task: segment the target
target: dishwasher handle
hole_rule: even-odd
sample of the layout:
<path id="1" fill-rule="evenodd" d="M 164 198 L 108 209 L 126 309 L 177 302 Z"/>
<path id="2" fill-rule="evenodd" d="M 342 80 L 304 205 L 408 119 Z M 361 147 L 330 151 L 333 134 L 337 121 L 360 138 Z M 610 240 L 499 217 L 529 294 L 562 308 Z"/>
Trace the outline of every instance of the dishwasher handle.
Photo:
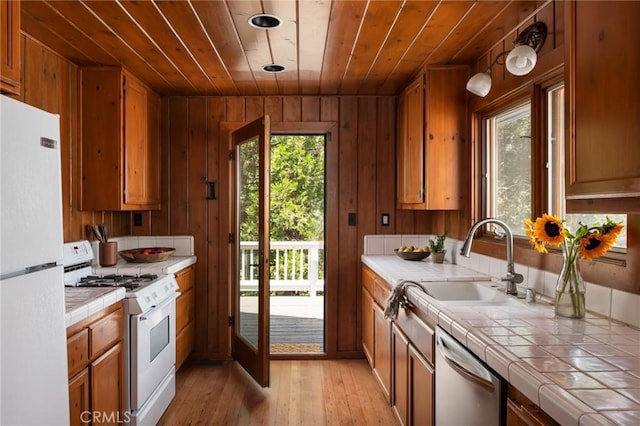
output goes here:
<path id="1" fill-rule="evenodd" d="M 452 349 L 449 348 L 441 335 L 437 336 L 437 345 L 438 350 L 448 364 L 457 372 L 468 380 L 480 386 L 491 393 L 495 391 L 495 386 L 492 381 L 480 376 L 466 368 L 462 364 L 455 360 L 451 353 Z"/>

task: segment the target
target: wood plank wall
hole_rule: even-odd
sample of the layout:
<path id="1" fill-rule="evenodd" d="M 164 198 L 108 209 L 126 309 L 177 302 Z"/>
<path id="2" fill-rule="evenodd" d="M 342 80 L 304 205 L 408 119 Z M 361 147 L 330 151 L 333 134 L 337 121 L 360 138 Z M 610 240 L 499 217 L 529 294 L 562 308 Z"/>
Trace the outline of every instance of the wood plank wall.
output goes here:
<path id="1" fill-rule="evenodd" d="M 163 102 L 165 144 L 163 198 L 162 210 L 151 214 L 152 234 L 189 234 L 195 236 L 195 250 L 199 260 L 196 269 L 196 351 L 200 357 L 215 358 L 228 356 L 228 328 L 225 323 L 228 313 L 228 173 L 228 142 L 223 131 L 227 123 L 248 122 L 264 114 L 270 114 L 274 128 L 283 129 L 323 124 L 329 129 L 334 122 L 331 140 L 327 142 L 327 285 L 327 300 L 336 302 L 329 308 L 327 349 L 333 348 L 336 356 L 360 356 L 360 258 L 365 234 L 430 232 L 432 222 L 444 225 L 444 216 L 420 212 L 395 211 L 395 97 L 170 97 Z M 206 201 L 206 181 L 215 181 L 218 189 L 217 201 Z M 381 213 L 390 213 L 390 226 L 380 226 Z M 348 226 L 347 219 L 350 212 L 357 213 L 357 226 Z"/>
<path id="2" fill-rule="evenodd" d="M 130 235 L 131 214 L 127 212 L 82 212 L 78 210 L 81 178 L 79 166 L 80 152 L 80 138 L 79 67 L 50 50 L 39 42 L 23 34 L 22 38 L 22 93 L 19 99 L 26 103 L 52 113 L 60 114 L 63 197 L 63 234 L 65 243 L 82 239 L 92 239 L 92 235 L 87 233 L 86 225 L 93 223 L 105 223 L 108 227 L 112 236 Z"/>
<path id="3" fill-rule="evenodd" d="M 334 264 L 327 275 L 334 277 L 335 303 L 332 309 L 328 346 L 332 346 L 336 356 L 360 356 L 360 316 L 359 309 L 360 255 L 363 250 L 363 239 L 365 234 L 434 233 L 447 229 L 453 237 L 463 235 L 465 227 L 460 227 L 460 213 L 396 211 L 395 206 L 395 98 L 355 97 L 179 97 L 163 99 L 163 151 L 162 178 L 163 198 L 162 211 L 143 212 L 143 226 L 132 228 L 130 212 L 78 211 L 81 178 L 79 166 L 80 148 L 79 67 L 23 33 L 22 40 L 22 101 L 50 112 L 60 114 L 63 185 L 63 232 L 65 242 L 92 238 L 85 227 L 92 223 L 106 223 L 113 236 L 194 234 L 196 254 L 199 260 L 197 270 L 197 337 L 196 350 L 203 358 L 220 359 L 228 357 L 228 329 L 225 323 L 228 313 L 226 224 L 228 220 L 228 206 L 224 198 L 226 145 L 220 143 L 220 123 L 248 121 L 264 113 L 270 114 L 274 123 L 296 123 L 335 122 L 338 129 L 328 145 L 327 180 L 335 183 L 327 192 L 327 216 L 329 251 Z M 208 179 L 218 181 L 218 202 L 206 201 L 205 183 Z M 348 212 L 357 213 L 357 227 L 346 226 Z M 381 213 L 390 213 L 390 226 L 380 226 Z"/>

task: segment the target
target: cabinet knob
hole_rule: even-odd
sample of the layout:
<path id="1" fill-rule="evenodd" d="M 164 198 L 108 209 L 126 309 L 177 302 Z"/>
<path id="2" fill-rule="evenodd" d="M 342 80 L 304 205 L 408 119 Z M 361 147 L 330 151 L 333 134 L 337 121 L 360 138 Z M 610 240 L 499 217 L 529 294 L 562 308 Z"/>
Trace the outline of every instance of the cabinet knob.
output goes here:
<path id="1" fill-rule="evenodd" d="M 433 134 L 429 134 L 429 140 L 433 140 L 434 138 Z"/>

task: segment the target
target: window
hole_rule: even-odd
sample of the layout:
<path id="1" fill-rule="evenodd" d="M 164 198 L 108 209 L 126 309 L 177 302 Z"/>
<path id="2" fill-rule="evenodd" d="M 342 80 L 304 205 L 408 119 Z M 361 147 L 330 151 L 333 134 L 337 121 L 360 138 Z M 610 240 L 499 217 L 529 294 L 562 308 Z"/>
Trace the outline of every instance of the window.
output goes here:
<path id="1" fill-rule="evenodd" d="M 570 230 L 575 232 L 581 222 L 587 225 L 601 223 L 608 217 L 617 222 L 621 221 L 626 224 L 626 214 L 570 214 L 566 212 L 565 193 L 564 133 L 565 125 L 564 112 L 565 106 L 564 102 L 565 92 L 563 82 L 543 89 L 541 99 L 545 100 L 544 105 L 533 110 L 542 112 L 546 119 L 533 121 L 540 122 L 544 129 L 540 129 L 543 141 L 536 141 L 532 136 L 532 106 L 530 99 L 522 100 L 485 117 L 483 122 L 484 156 L 483 173 L 485 180 L 483 187 L 484 191 L 484 212 L 487 217 L 495 217 L 504 221 L 511 229 L 514 235 L 524 236 L 523 220 L 527 218 L 533 218 L 545 212 L 564 218 Z M 619 249 L 625 249 L 627 244 L 626 229 L 618 238 L 615 247 Z M 534 206 L 540 206 L 541 211 L 534 211 Z M 537 186 L 535 178 L 541 182 Z"/>
<path id="2" fill-rule="evenodd" d="M 524 230 L 522 224 L 524 219 L 531 216 L 532 196 L 531 150 L 531 110 L 530 103 L 526 103 L 506 111 L 501 112 L 487 119 L 485 127 L 487 144 L 486 155 L 485 174 L 487 178 L 486 211 L 487 216 L 499 218 L 509 225 L 514 234 L 523 236 Z"/>
<path id="3" fill-rule="evenodd" d="M 547 163 L 547 211 L 564 218 L 568 227 L 572 231 L 578 230 L 580 223 L 590 225 L 604 222 L 608 216 L 613 221 L 626 223 L 626 214 L 580 214 L 566 213 L 566 205 L 564 195 L 565 181 L 564 140 L 564 131 L 565 127 L 564 118 L 564 84 L 559 84 L 546 89 L 546 109 L 547 113 L 546 134 L 547 138 L 546 151 L 548 156 Z M 613 247 L 624 249 L 627 243 L 626 226 Z"/>

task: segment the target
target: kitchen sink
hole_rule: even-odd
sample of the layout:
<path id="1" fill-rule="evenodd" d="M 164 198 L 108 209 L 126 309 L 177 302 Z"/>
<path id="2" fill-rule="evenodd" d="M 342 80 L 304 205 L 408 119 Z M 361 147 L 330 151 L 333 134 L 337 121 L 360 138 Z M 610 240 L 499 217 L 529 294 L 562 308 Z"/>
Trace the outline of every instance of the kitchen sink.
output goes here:
<path id="1" fill-rule="evenodd" d="M 433 298 L 441 301 L 452 302 L 468 302 L 499 303 L 509 300 L 506 295 L 495 288 L 495 284 L 490 282 L 451 281 L 449 282 L 422 282 L 420 284 L 427 294 Z"/>

